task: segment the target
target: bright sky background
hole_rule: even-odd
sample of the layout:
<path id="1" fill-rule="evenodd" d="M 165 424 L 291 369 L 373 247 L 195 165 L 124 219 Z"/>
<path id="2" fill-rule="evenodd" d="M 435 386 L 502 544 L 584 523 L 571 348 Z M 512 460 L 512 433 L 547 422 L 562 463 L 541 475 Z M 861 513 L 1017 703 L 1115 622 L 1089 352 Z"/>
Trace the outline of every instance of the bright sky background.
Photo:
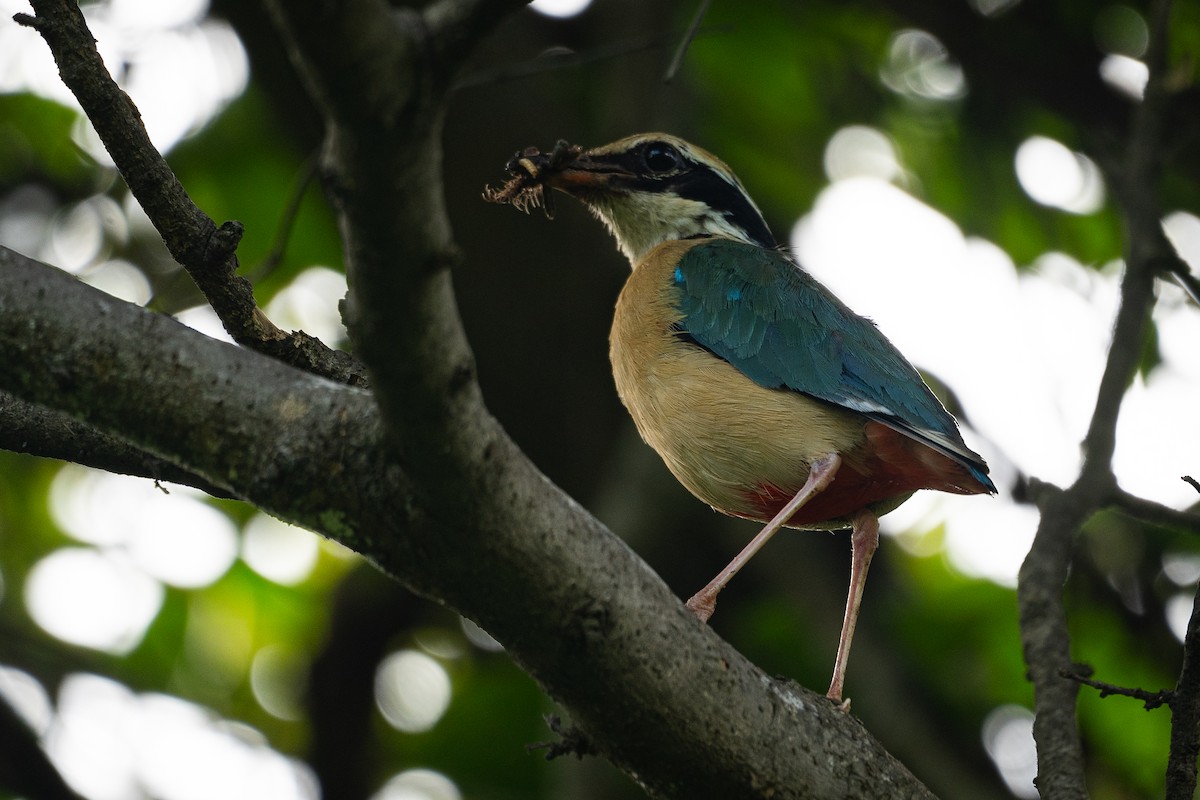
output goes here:
<path id="1" fill-rule="evenodd" d="M 1047 252 L 1021 272 L 997 245 L 964 235 L 952 221 L 904 191 L 908 174 L 902 155 L 882 131 L 852 125 L 831 137 L 824 159 L 830 183 L 792 230 L 790 242 L 804 265 L 855 310 L 871 318 L 912 361 L 952 387 L 969 413 L 968 443 L 987 457 L 1003 495 L 995 499 L 922 493 L 883 521 L 900 545 L 927 555 L 937 544 L 930 531 L 945 524 L 945 556 L 955 569 L 1011 587 L 1036 527 L 1037 514 L 1003 494 L 1016 471 L 1066 485 L 1075 478 L 1115 313 L 1120 265 L 1082 265 L 1063 253 Z M 239 529 L 195 492 L 174 486 L 167 496 L 149 483 L 67 465 L 55 481 L 49 500 L 55 521 L 76 543 L 51 553 L 30 572 L 24 599 L 35 621 L 64 641 L 119 655 L 136 647 L 163 602 L 165 586 L 196 588 L 216 582 L 239 559 L 267 579 L 289 586 L 307 580 L 320 558 L 345 556 L 313 535 L 259 514 Z M 134 797 L 140 785 L 165 798 L 234 797 L 313 798 L 316 790 L 306 767 L 275 752 L 255 732 L 181 699 L 134 692 L 104 677 L 76 674 L 53 699 L 27 674 L 0 666 L 0 689 L 41 734 L 55 762 L 77 789 L 98 800 Z M 122 80 L 143 114 L 152 139 L 164 151 L 202 126 L 245 89 L 249 65 L 239 40 L 225 23 L 205 19 L 207 0 L 113 0 L 85 8 L 107 63 L 132 65 Z M 1194 444 L 1200 441 L 1200 417 L 1193 408 L 1200 385 L 1200 313 L 1172 286 L 1162 286 L 1155 316 L 1164 363 L 1129 392 L 1122 415 L 1115 465 L 1122 487 L 1177 508 L 1196 500 L 1179 476 L 1197 473 Z M 3 242 L 63 267 L 116 296 L 144 304 L 150 288 L 132 264 L 97 260 L 103 240 L 146 224 L 144 216 L 99 194 L 58 214 L 51 199 L 31 190 L 0 233 Z M 451 682 L 442 662 L 457 656 L 432 646 L 392 653 L 378 666 L 376 692 L 381 716 L 401 731 L 423 731 L 435 726 L 451 700 Z M 1013 170 L 1028 195 L 1052 213 L 1090 214 L 1105 202 L 1105 183 L 1091 160 L 1044 136 L 1032 136 L 1013 152 Z M 967 90 L 962 75 L 936 39 L 920 31 L 900 31 L 894 38 L 880 77 L 895 92 L 934 101 L 955 98 Z M 267 313 L 284 328 L 302 328 L 332 343 L 344 336 L 336 306 L 346 287 L 343 275 L 315 264 L 270 303 Z M 30 90 L 74 107 L 40 38 L 15 25 L 0 25 L 0 91 Z M 228 630 L 220 634 L 266 710 L 287 720 L 297 713 L 295 694 L 281 689 L 296 655 L 274 645 L 255 650 Z M 1029 791 L 1032 746 L 1029 711 L 1006 706 L 993 712 L 982 734 L 997 765 L 1020 797 Z M 373 800 L 460 800 L 452 780 L 427 769 L 397 774 Z M 1172 209 L 1165 228 L 1193 269 L 1200 268 L 1200 217 Z M 1112 55 L 1101 66 L 1104 78 L 1134 98 L 1140 95 L 1146 68 L 1132 56 Z M 584 11 L 590 0 L 536 0 L 533 10 L 562 18 Z M 1197 580 L 1200 563 L 1176 557 L 1166 571 L 1181 587 Z M 223 336 L 212 312 L 201 308 L 181 316 L 210 335 Z M 83 121 L 75 138 L 95 159 L 108 159 Z M 1192 600 L 1182 592 L 1169 613 L 1176 630 L 1186 621 Z M 187 636 L 201 646 L 215 637 L 198 613 Z M 30 11 L 21 0 L 0 0 L 0 15 Z M 492 650 L 497 644 L 470 625 L 471 642 Z M 982 14 L 1006 4 L 1001 0 L 975 0 Z"/>
<path id="2" fill-rule="evenodd" d="M 1081 462 L 1080 444 L 1086 432 L 1105 359 L 1118 299 L 1119 264 L 1104 265 L 1099 272 L 1055 251 L 1045 254 L 1020 273 L 1007 255 L 991 242 L 965 237 L 953 222 L 892 184 L 905 171 L 883 133 L 855 127 L 832 137 L 825 160 L 833 181 L 794 228 L 791 243 L 802 264 L 859 313 L 872 318 L 909 359 L 953 388 L 969 414 L 968 443 L 989 458 L 998 486 L 1005 487 L 1014 470 L 1065 485 L 1075 479 Z M 1200 440 L 1200 419 L 1192 409 L 1200 381 L 1200 365 L 1191 348 L 1200 338 L 1200 314 L 1174 285 L 1162 285 L 1156 315 L 1164 363 L 1145 381 L 1139 381 L 1129 393 L 1121 417 L 1115 467 L 1121 486 L 1134 493 L 1178 508 L 1194 502 L 1194 490 L 1179 478 L 1196 471 L 1194 444 Z M 897 531 L 946 519 L 948 557 L 959 570 L 1012 586 L 1038 520 L 1033 510 L 1002 497 L 996 500 L 923 493 L 884 520 L 886 529 Z M 1072 210 L 1096 210 L 1104 190 L 1097 169 L 1087 158 L 1041 136 L 1022 143 L 1014 157 L 1014 167 L 1029 196 Z M 1200 265 L 1200 219 L 1185 212 L 1172 212 L 1165 227 L 1185 257 Z"/>

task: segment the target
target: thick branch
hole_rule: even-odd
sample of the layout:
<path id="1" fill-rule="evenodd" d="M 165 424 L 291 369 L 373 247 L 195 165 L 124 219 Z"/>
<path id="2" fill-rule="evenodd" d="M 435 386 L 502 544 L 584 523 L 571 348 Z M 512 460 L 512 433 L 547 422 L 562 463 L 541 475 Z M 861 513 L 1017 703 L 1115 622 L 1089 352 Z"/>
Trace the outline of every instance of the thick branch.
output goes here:
<path id="1" fill-rule="evenodd" d="M 249 498 L 262 507 L 319 529 L 325 502 L 308 490 L 366 460 L 378 468 L 379 449 L 372 444 L 373 405 L 368 393 L 331 383 L 238 347 L 211 340 L 164 315 L 148 312 L 82 285 L 67 275 L 0 247 L 0 390 L 23 401 L 29 413 L 63 412 L 76 421 L 48 420 L 55 426 L 43 432 L 47 439 L 57 431 L 65 437 L 58 445 L 63 455 L 83 458 L 92 446 L 100 459 L 123 459 L 137 452 L 203 481 L 222 494 Z M 353 488 L 333 481 L 331 491 L 341 489 L 355 503 Z M 48 455 L 53 445 L 44 441 L 40 453 Z M 116 442 L 124 442 L 129 449 L 122 455 Z M 311 496 L 299 505 L 296 495 Z"/>
<path id="2" fill-rule="evenodd" d="M 36 16 L 16 14 L 16 21 L 38 31 L 46 41 L 58 65 L 62 79 L 81 104 L 129 188 L 163 238 L 173 257 L 184 267 L 206 297 L 235 341 L 291 364 L 341 382 L 364 385 L 362 370 L 348 354 L 333 350 L 303 332 L 284 333 L 257 308 L 250 283 L 236 274 L 238 263 L 235 252 L 242 233 L 241 223 L 227 222 L 219 226 L 194 204 L 164 159 L 152 145 L 133 100 L 115 83 L 104 65 L 78 4 L 72 0 L 31 0 Z"/>
<path id="3" fill-rule="evenodd" d="M 368 393 L 319 379 L 250 352 L 209 339 L 173 321 L 105 295 L 57 271 L 0 248 L 0 389 L 68 413 L 197 473 L 270 512 L 333 537 L 363 554 L 417 592 L 441 601 L 479 622 L 568 709 L 606 757 L 627 769 L 659 797 L 929 797 L 928 792 L 857 723 L 818 694 L 769 678 L 692 616 L 642 561 L 539 474 L 490 418 L 476 421 L 482 452 L 447 489 L 417 482 L 407 465 L 422 460 L 406 449 L 405 467 L 388 459 L 379 412 Z"/>
<path id="4" fill-rule="evenodd" d="M 474 361 L 457 315 L 449 269 L 459 258 L 445 210 L 441 172 L 441 121 L 444 99 L 454 69 L 441 58 L 463 53 L 483 29 L 469 17 L 484 10 L 489 20 L 515 3 L 439 2 L 421 14 L 410 9 L 391 10 L 383 0 L 351 0 L 338 4 L 267 0 L 267 5 L 288 46 L 290 56 L 328 125 L 323 170 L 326 187 L 340 216 L 351 293 L 346 322 L 356 351 L 366 364 L 386 422 L 396 439 L 429 455 L 430 485 L 453 485 L 465 459 L 477 458 L 481 439 L 476 421 L 486 415 L 474 378 Z"/>
<path id="5" fill-rule="evenodd" d="M 1200 754 L 1200 589 L 1198 589 L 1184 639 L 1184 656 L 1179 678 L 1171 699 L 1172 722 L 1170 746 L 1166 777 L 1167 800 L 1189 800 L 1194 797 L 1197 783 L 1197 759 Z"/>
<path id="6" fill-rule="evenodd" d="M 53 410 L 21 400 L 0 390 L 0 449 L 71 462 L 115 473 L 130 475 L 191 486 L 216 497 L 233 498 L 226 490 L 176 465 L 138 449 L 119 439 Z"/>
<path id="7" fill-rule="evenodd" d="M 1038 774 L 1036 783 L 1043 798 L 1087 798 L 1083 773 L 1083 754 L 1075 720 L 1076 684 L 1060 676 L 1071 665 L 1070 648 L 1062 592 L 1067 575 L 1075 533 L 1094 508 L 1089 499 L 1068 490 L 1052 496 L 1043 509 L 1035 539 L 1018 575 L 1019 618 L 1024 659 L 1028 667 L 1028 678 L 1034 684 L 1035 708 L 1034 734 L 1038 752 Z"/>

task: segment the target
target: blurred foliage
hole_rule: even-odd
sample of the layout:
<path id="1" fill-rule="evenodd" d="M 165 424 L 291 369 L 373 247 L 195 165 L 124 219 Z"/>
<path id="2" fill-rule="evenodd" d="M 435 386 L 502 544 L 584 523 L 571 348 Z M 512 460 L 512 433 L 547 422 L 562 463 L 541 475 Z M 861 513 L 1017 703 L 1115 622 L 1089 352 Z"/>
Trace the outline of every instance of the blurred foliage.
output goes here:
<path id="1" fill-rule="evenodd" d="M 71 191 L 91 182 L 92 172 L 86 163 L 75 154 L 70 135 L 78 115 L 57 103 L 28 94 L 0 94 L 0 186 L 11 187 L 31 178 L 42 178 L 45 183 Z"/>
<path id="2" fill-rule="evenodd" d="M 846 125 L 869 125 L 890 136 L 904 170 L 904 188 L 952 218 L 966 234 L 995 241 L 1020 267 L 1053 250 L 1098 267 L 1120 257 L 1121 229 L 1110 198 L 1096 214 L 1074 214 L 1041 206 L 1023 194 L 1012 167 L 1015 149 L 1026 137 L 1041 133 L 1083 152 L 1121 131 L 1090 130 L 1028 86 L 1016 85 L 1000 98 L 976 92 L 1007 78 L 980 74 L 989 53 L 948 52 L 963 64 L 966 94 L 945 100 L 894 92 L 881 81 L 895 33 L 912 27 L 906 3 L 715 3 L 674 84 L 658 82 L 695 4 L 600 0 L 580 17 L 558 21 L 524 11 L 512 16 L 480 52 L 470 70 L 485 84 L 459 91 L 447 120 L 445 173 L 448 203 L 467 260 L 455 277 L 489 405 L 541 468 L 584 503 L 620 496 L 622 519 L 652 519 L 653 538 L 622 530 L 672 586 L 687 593 L 724 560 L 731 524 L 690 503 L 647 453 L 624 454 L 630 431 L 607 377 L 605 329 L 624 266 L 583 211 L 563 205 L 556 223 L 514 225 L 510 212 L 477 201 L 513 149 L 562 137 L 592 145 L 636 130 L 667 129 L 705 145 L 735 167 L 781 237 L 827 184 L 821 157 L 831 135 Z M 140 692 L 170 692 L 257 728 L 274 748 L 312 763 L 334 798 L 373 791 L 390 775 L 411 767 L 437 768 L 472 798 L 633 798 L 641 795 L 631 783 L 595 760 L 545 762 L 526 745 L 554 738 L 541 717 L 556 708 L 506 656 L 470 645 L 452 613 L 406 595 L 365 566 L 323 553 L 314 574 L 295 587 L 274 584 L 240 561 L 211 586 L 191 591 L 168 589 L 161 609 L 138 646 L 126 655 L 108 656 L 65 645 L 36 627 L 22 605 L 24 578 L 39 559 L 71 542 L 48 515 L 47 493 L 56 464 L 0 452 L 0 662 L 30 672 L 52 693 L 65 675 L 79 671 L 107 674 Z M 934 790 L 948 797 L 1010 797 L 982 748 L 981 722 L 997 705 L 1029 706 L 1011 588 L 961 576 L 938 554 L 914 555 L 889 542 L 880 550 L 860 639 L 855 711 Z M 255 283 L 263 303 L 310 265 L 343 265 L 335 217 L 306 165 L 320 146 L 314 115 L 254 5 L 215 2 L 248 45 L 253 76 L 250 88 L 210 124 L 174 148 L 169 157 L 186 189 L 212 217 L 246 223 L 239 256 L 250 274 L 284 242 L 278 263 Z M 1077 656 L 1106 681 L 1155 689 L 1172 684 L 1180 649 L 1163 621 L 1173 587 L 1161 574 L 1164 553 L 1197 553 L 1194 540 L 1106 516 L 1089 525 L 1090 552 L 1074 569 L 1068 595 Z M 777 551 L 775 570 L 752 566 L 714 624 L 759 664 L 819 687 L 831 659 L 844 583 L 844 542 L 827 537 L 797 537 Z M 23 188 L 41 187 L 63 208 L 98 192 L 125 204 L 125 187 L 72 144 L 75 113 L 29 94 L 0 96 L 0 226 L 24 210 L 4 204 Z M 1161 795 L 1169 714 L 1083 689 L 1080 714 L 1096 798 Z M 453 646 L 434 654 L 450 674 L 454 696 L 444 717 L 427 733 L 396 732 L 372 707 L 373 666 L 390 651 L 420 645 L 430 633 Z M 178 310 L 200 299 L 167 261 L 155 234 L 133 224 L 128 238 L 110 237 L 103 257 L 122 256 L 146 270 L 159 309 Z M 1093 6 L 1057 0 L 1044 16 L 1022 23 L 1021 6 L 998 21 L 1005 35 L 1093 50 Z M 267 645 L 284 645 L 300 665 L 289 687 L 302 711 L 294 720 L 267 712 L 250 686 L 251 657 Z M 535 61 L 551 47 L 583 55 L 613 48 L 625 54 L 506 81 L 497 72 L 514 62 Z M 1200 45 L 1200 10 L 1180 2 L 1172 35 L 1183 86 Z M 1169 207 L 1197 208 L 1195 152 L 1164 183 Z M 951 25 L 966 4 L 931 3 L 920 15 Z M 1066 80 L 1082 65 L 1042 58 L 1044 81 Z M 217 505 L 240 525 L 252 510 L 223 501 Z M 633 460 L 650 479 L 629 485 Z M 635 45 L 655 34 L 664 44 L 650 50 Z M 684 508 L 667 523 L 655 509 Z"/>

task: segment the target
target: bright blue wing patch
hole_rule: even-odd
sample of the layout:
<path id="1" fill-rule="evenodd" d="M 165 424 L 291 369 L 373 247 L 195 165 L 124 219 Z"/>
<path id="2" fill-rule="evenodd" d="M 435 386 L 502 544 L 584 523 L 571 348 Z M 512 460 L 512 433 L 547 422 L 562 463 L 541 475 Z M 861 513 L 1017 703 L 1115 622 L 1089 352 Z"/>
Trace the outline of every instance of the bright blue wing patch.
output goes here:
<path id="1" fill-rule="evenodd" d="M 955 422 L 910 364 L 871 321 L 855 314 L 784 253 L 730 240 L 715 239 L 689 249 L 673 274 L 680 293 L 681 331 L 696 343 L 731 364 L 763 387 L 794 390 L 868 415 L 910 434 L 965 464 L 982 484 L 990 487 L 982 460 L 964 445 Z"/>

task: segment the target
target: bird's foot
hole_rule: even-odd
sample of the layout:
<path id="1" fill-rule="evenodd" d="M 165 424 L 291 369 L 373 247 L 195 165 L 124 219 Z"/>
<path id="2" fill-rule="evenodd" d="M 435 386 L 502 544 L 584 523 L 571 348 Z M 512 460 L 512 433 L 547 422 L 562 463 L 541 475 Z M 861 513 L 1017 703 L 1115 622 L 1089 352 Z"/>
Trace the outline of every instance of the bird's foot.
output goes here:
<path id="1" fill-rule="evenodd" d="M 843 713 L 849 713 L 851 706 L 851 702 L 850 698 L 842 698 L 839 696 L 836 697 L 831 694 L 827 695 L 827 696 L 835 705 L 838 710 Z"/>
<path id="2" fill-rule="evenodd" d="M 686 603 L 687 608 L 703 623 L 707 623 L 713 614 L 715 610 L 716 595 L 702 590 L 690 598 Z"/>

